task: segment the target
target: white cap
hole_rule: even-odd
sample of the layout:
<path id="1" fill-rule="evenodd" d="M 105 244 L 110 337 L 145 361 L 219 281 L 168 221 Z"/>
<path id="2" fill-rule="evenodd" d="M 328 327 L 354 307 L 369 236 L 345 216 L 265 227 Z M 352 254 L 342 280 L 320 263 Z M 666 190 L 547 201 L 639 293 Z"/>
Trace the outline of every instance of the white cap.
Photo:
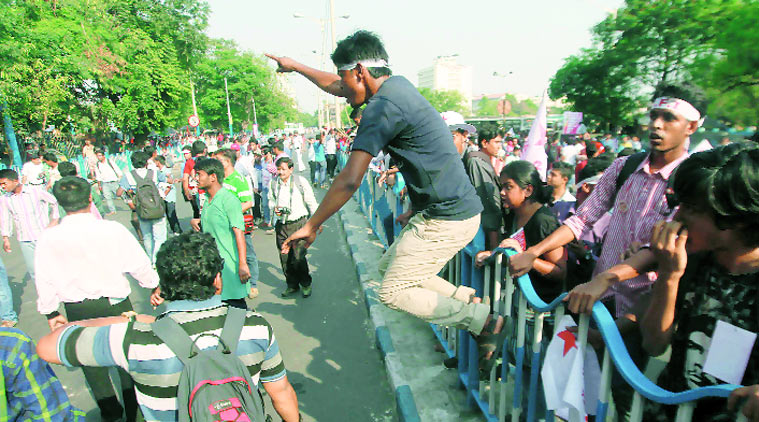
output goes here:
<path id="1" fill-rule="evenodd" d="M 465 122 L 463 117 L 460 113 L 453 111 L 448 111 L 441 113 L 441 116 L 451 130 L 461 129 L 466 131 L 472 134 L 476 134 L 476 128 L 472 125 Z"/>

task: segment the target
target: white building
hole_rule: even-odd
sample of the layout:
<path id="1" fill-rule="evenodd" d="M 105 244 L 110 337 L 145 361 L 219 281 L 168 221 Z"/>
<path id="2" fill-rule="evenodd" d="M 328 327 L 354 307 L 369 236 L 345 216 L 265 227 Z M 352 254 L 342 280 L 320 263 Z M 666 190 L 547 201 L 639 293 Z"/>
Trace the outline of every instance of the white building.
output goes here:
<path id="1" fill-rule="evenodd" d="M 418 72 L 418 87 L 444 91 L 457 91 L 461 93 L 466 100 L 465 107 L 471 111 L 472 84 L 472 66 L 459 65 L 456 58 L 457 54 L 452 56 L 440 56 L 434 59 L 432 66 L 423 69 Z"/>

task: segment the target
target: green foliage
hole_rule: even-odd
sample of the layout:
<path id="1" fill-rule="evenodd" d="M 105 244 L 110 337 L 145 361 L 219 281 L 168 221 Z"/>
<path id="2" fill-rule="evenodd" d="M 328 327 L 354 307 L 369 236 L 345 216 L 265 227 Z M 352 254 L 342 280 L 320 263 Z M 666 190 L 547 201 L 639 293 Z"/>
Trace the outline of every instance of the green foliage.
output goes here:
<path id="1" fill-rule="evenodd" d="M 759 4 L 756 0 L 659 0 L 627 0 L 625 6 L 593 28 L 594 41 L 593 46 L 565 59 L 564 65 L 553 77 L 549 91 L 552 98 L 566 97 L 572 109 L 584 112 L 590 120 L 609 126 L 623 126 L 634 122 L 640 111 L 646 107 L 654 87 L 662 83 L 694 81 L 705 88 L 714 105 L 709 111 L 712 117 L 724 118 L 729 117 L 735 121 L 756 120 L 759 114 L 756 98 L 759 81 L 759 36 L 755 30 Z"/>
<path id="2" fill-rule="evenodd" d="M 484 95 L 478 102 L 476 109 L 474 111 L 477 116 L 498 116 L 498 100 L 490 99 Z"/>
<path id="3" fill-rule="evenodd" d="M 467 101 L 461 93 L 457 91 L 442 91 L 425 88 L 418 88 L 419 92 L 423 95 L 438 112 L 455 111 L 465 115 L 469 114 L 469 111 L 465 101 Z"/>
<path id="4" fill-rule="evenodd" d="M 73 123 L 79 132 L 93 130 L 105 133 L 115 128 L 143 138 L 151 132 L 186 125 L 187 116 L 192 114 L 190 80 L 196 82 L 201 125 L 228 128 L 223 79 L 228 78 L 232 116 L 237 130 L 254 122 L 252 108 L 255 97 L 258 122 L 265 128 L 274 127 L 295 116 L 294 106 L 278 87 L 274 73 L 263 58 L 240 50 L 231 42 L 209 39 L 204 33 L 210 11 L 208 4 L 201 0 L 0 0 L 0 95 L 8 100 L 9 110 L 17 126 L 23 131 L 33 132 L 51 124 L 68 129 Z"/>

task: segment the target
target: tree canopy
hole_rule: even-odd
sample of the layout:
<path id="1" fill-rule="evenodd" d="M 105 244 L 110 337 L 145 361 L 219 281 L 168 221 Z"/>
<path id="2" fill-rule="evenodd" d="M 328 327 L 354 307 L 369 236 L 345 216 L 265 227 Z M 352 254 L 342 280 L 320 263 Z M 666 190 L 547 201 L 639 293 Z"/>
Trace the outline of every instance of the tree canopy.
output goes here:
<path id="1" fill-rule="evenodd" d="M 208 38 L 204 32 L 208 23 L 209 5 L 203 0 L 0 0 L 0 94 L 7 102 L 16 126 L 31 132 L 53 125 L 63 129 L 73 124 L 78 132 L 119 130 L 143 137 L 152 132 L 186 125 L 186 119 L 192 112 L 190 82 L 195 82 L 201 125 L 227 128 L 227 118 L 223 79 L 228 79 L 233 120 L 237 131 L 253 122 L 253 98 L 255 98 L 258 121 L 265 128 L 280 124 L 284 119 L 296 116 L 294 105 L 275 82 L 274 73 L 262 57 L 241 50 L 232 42 Z"/>
<path id="2" fill-rule="evenodd" d="M 652 2 L 648 0 L 626 0 L 625 5 L 593 28 L 593 45 L 568 58 L 552 79 L 549 92 L 552 98 L 566 97 L 573 109 L 584 112 L 592 121 L 613 126 L 624 126 L 633 123 L 646 107 L 655 86 L 664 83 L 693 82 L 705 89 L 712 104 L 709 110 L 710 116 L 740 124 L 755 124 L 759 118 L 759 104 L 755 100 L 759 83 L 759 54 L 755 46 L 759 43 L 759 35 L 754 29 L 759 3 L 755 0 L 665 0 Z"/>

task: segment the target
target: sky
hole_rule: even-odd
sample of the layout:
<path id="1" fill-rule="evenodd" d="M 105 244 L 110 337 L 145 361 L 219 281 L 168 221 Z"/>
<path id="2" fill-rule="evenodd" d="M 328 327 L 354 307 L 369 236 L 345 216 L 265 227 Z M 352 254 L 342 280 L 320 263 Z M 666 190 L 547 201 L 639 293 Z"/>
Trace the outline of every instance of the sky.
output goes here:
<path id="1" fill-rule="evenodd" d="M 473 66 L 473 95 L 505 93 L 539 96 L 548 85 L 551 77 L 562 65 L 565 58 L 591 45 L 591 28 L 623 4 L 623 0 L 476 0 L 462 1 L 440 0 L 333 0 L 335 9 L 335 34 L 338 41 L 360 28 L 370 30 L 380 35 L 388 52 L 393 73 L 404 76 L 416 85 L 418 81 L 417 72 L 431 65 L 434 57 L 458 54 L 458 63 Z M 258 54 L 269 53 L 288 56 L 317 69 L 321 64 L 322 40 L 319 20 L 329 18 L 329 0 L 209 0 L 211 11 L 207 32 L 210 37 L 232 39 L 243 49 Z M 300 111 L 313 112 L 317 107 L 317 89 L 300 75 L 295 74 L 290 76 Z M 328 34 L 326 63 L 331 71 L 331 41 Z M 494 72 L 510 75 L 504 77 L 493 76 Z M 308 18 L 294 18 L 295 13 Z M 328 21 L 325 28 L 329 35 Z M 347 19 L 338 18 L 347 15 Z"/>

